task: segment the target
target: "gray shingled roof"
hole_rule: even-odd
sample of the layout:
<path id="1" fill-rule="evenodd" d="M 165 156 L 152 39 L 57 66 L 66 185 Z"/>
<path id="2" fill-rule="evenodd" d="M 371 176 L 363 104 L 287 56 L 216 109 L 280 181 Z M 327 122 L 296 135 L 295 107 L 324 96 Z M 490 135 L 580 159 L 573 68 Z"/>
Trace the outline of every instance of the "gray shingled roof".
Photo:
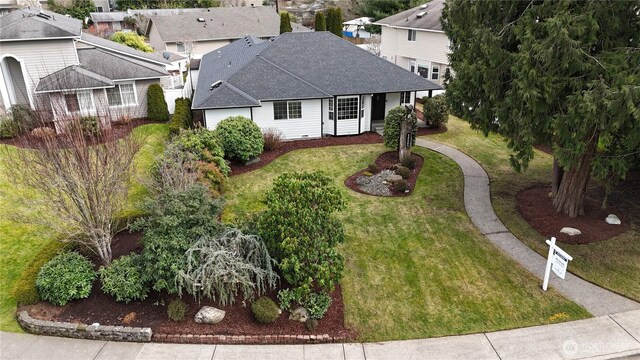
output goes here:
<path id="1" fill-rule="evenodd" d="M 38 84 L 35 90 L 36 93 L 43 92 L 54 92 L 68 90 L 88 89 L 99 88 L 105 88 L 114 87 L 114 82 L 110 79 L 86 69 L 79 65 L 72 65 L 51 74 L 41 79 Z"/>
<path id="2" fill-rule="evenodd" d="M 81 36 L 81 41 L 87 43 L 94 45 L 94 46 L 106 48 L 112 50 L 148 60 L 158 63 L 166 64 L 167 65 L 171 64 L 170 62 L 164 59 L 161 55 L 159 56 L 154 53 L 148 53 L 134 49 L 125 45 L 120 44 L 110 40 L 105 39 L 83 32 Z"/>
<path id="3" fill-rule="evenodd" d="M 91 12 L 90 15 L 92 22 L 122 22 L 127 17 L 132 16 L 125 12 Z"/>
<path id="4" fill-rule="evenodd" d="M 22 40 L 52 38 L 80 37 L 82 27 L 82 21 L 52 12 L 25 8 L 26 9 L 16 10 L 0 18 L 0 41 Z"/>
<path id="5" fill-rule="evenodd" d="M 285 33 L 270 41 L 265 41 L 252 37 L 246 37 L 205 55 L 201 59 L 198 81 L 193 103 L 193 109 L 228 107 L 257 106 L 261 100 L 282 100 L 289 99 L 322 98 L 339 95 L 383 93 L 409 91 L 438 90 L 442 87 L 368 52 L 327 32 L 311 32 L 309 33 Z M 223 82 L 217 87 L 211 86 L 220 80 Z"/>
<path id="6" fill-rule="evenodd" d="M 164 66 L 152 64 L 146 61 L 118 54 L 97 48 L 77 49 L 79 61 L 81 65 L 85 68 L 113 80 L 135 79 L 148 78 L 158 78 L 169 75 Z"/>
<path id="7" fill-rule="evenodd" d="M 225 7 L 211 8 L 207 11 L 197 12 L 187 12 L 172 16 L 151 16 L 149 27 L 155 26 L 164 42 L 198 41 L 224 39 L 238 39 L 248 34 L 254 35 L 258 37 L 273 37 L 279 34 L 280 17 L 271 6 L 257 6 L 255 7 Z M 301 26 L 291 23 L 295 31 L 311 31 Z M 199 18 L 204 18 L 205 22 L 198 22 Z"/>
<path id="8" fill-rule="evenodd" d="M 423 5 L 419 6 L 413 8 L 388 17 L 375 22 L 376 25 L 387 25 L 397 27 L 420 29 L 439 31 L 443 31 L 440 19 L 444 8 L 445 0 L 432 0 L 426 4 L 426 8 L 423 8 Z M 423 16 L 419 17 L 417 15 L 425 11 L 427 12 Z"/>

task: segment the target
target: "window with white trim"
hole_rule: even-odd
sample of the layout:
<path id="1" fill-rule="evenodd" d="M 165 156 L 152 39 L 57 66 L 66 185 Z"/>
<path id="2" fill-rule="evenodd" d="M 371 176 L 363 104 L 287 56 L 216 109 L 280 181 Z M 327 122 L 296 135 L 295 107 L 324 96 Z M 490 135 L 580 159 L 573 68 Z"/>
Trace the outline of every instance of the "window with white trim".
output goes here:
<path id="1" fill-rule="evenodd" d="M 334 120 L 334 102 L 333 98 L 331 99 L 329 99 L 328 106 L 328 116 L 329 120 Z"/>
<path id="2" fill-rule="evenodd" d="M 418 74 L 423 77 L 426 78 L 428 78 L 429 73 L 429 69 L 428 65 L 424 65 L 420 64 L 418 66 Z"/>
<path id="3" fill-rule="evenodd" d="M 439 65 L 432 65 L 431 78 L 431 80 L 438 80 L 439 78 Z"/>
<path id="4" fill-rule="evenodd" d="M 408 29 L 408 41 L 415 42 L 416 40 L 416 35 L 417 31 L 413 29 Z"/>
<path id="5" fill-rule="evenodd" d="M 359 100 L 357 96 L 352 97 L 348 97 L 338 98 L 337 103 L 337 120 L 343 120 L 358 119 L 358 112 L 359 108 L 358 106 Z"/>
<path id="6" fill-rule="evenodd" d="M 404 104 L 411 103 L 411 92 L 401 92 L 400 96 L 401 98 L 401 104 Z"/>
<path id="7" fill-rule="evenodd" d="M 416 63 L 415 61 L 411 61 L 410 63 L 409 70 L 410 72 L 415 73 L 416 71 Z"/>
<path id="8" fill-rule="evenodd" d="M 183 42 L 177 42 L 176 45 L 177 52 L 182 53 L 186 52 L 186 48 Z"/>
<path id="9" fill-rule="evenodd" d="M 361 119 L 364 118 L 365 114 L 365 112 L 364 101 L 361 101 L 360 113 L 360 117 Z"/>
<path id="10" fill-rule="evenodd" d="M 66 109 L 68 113 L 75 113 L 82 112 L 86 113 L 91 111 L 95 111 L 95 106 L 91 90 L 79 90 L 74 93 L 64 94 L 64 97 L 66 105 Z"/>
<path id="11" fill-rule="evenodd" d="M 106 91 L 108 103 L 109 106 L 126 106 L 137 105 L 137 99 L 135 91 L 135 87 L 133 83 L 125 83 L 123 84 L 117 84 L 112 88 L 107 88 Z"/>
<path id="12" fill-rule="evenodd" d="M 277 101 L 273 102 L 274 116 L 274 120 L 295 119 L 302 119 L 302 110 L 301 101 Z"/>

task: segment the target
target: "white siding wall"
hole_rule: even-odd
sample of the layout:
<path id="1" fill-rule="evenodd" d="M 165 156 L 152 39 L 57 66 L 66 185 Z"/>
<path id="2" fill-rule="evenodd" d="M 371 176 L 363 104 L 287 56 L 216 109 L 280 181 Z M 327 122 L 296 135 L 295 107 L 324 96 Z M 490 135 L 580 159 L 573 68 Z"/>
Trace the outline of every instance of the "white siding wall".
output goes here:
<path id="1" fill-rule="evenodd" d="M 364 107 L 364 116 L 361 120 L 361 132 L 366 132 L 371 130 L 371 105 L 372 95 L 364 95 L 362 96 Z"/>
<path id="2" fill-rule="evenodd" d="M 422 31 L 418 29 L 416 36 L 416 41 L 408 41 L 408 30 L 395 28 L 386 26 L 382 26 L 381 44 L 382 48 L 381 52 L 383 56 L 387 56 L 390 59 L 395 56 L 401 56 L 418 59 L 423 59 L 444 64 L 448 63 L 447 53 L 449 53 L 448 46 L 448 38 L 444 32 Z"/>
<path id="3" fill-rule="evenodd" d="M 200 59 L 205 54 L 218 49 L 231 43 L 231 40 L 213 40 L 209 41 L 196 42 L 193 46 L 193 51 L 191 55 L 192 58 Z M 177 47 L 176 43 L 169 43 L 167 46 L 169 50 L 177 53 Z"/>
<path id="4" fill-rule="evenodd" d="M 229 109 L 211 109 L 205 110 L 204 115 L 204 119 L 206 128 L 210 130 L 214 130 L 219 122 L 224 119 L 228 117 L 235 116 L 243 116 L 251 119 L 251 112 L 250 108 L 231 108 Z"/>
<path id="5" fill-rule="evenodd" d="M 390 110 L 396 107 L 400 106 L 400 93 L 387 93 L 386 96 L 385 112 L 385 116 L 387 115 Z"/>
<path id="6" fill-rule="evenodd" d="M 32 92 L 41 78 L 68 66 L 78 64 L 78 60 L 72 39 L 57 40 L 8 42 L 2 42 L 2 55 L 11 55 L 16 57 L 24 62 L 27 72 L 27 81 L 30 82 L 29 86 Z"/>
<path id="7" fill-rule="evenodd" d="M 323 111 L 323 117 L 324 121 L 323 130 L 323 134 L 334 135 L 334 122 L 333 120 L 329 120 L 329 99 L 323 99 L 323 107 L 322 105 Z"/>
<path id="8" fill-rule="evenodd" d="M 253 118 L 256 123 L 263 131 L 269 128 L 276 128 L 282 131 L 285 139 L 318 138 L 321 137 L 321 99 L 315 99 L 313 100 L 302 100 L 302 119 L 274 120 L 273 106 L 273 102 L 263 102 L 261 107 L 257 107 L 253 109 Z"/>

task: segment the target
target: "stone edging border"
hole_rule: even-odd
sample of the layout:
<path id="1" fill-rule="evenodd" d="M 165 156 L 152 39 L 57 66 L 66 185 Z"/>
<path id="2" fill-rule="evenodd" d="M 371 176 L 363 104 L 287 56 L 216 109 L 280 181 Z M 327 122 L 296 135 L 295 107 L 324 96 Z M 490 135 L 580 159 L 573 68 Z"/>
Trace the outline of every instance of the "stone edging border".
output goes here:
<path id="1" fill-rule="evenodd" d="M 180 334 L 153 334 L 151 328 L 145 327 L 136 327 L 93 325 L 79 323 L 61 322 L 35 319 L 30 316 L 27 311 L 23 310 L 18 313 L 17 320 L 21 327 L 27 332 L 40 335 L 47 335 L 82 339 L 135 342 L 159 342 L 205 344 L 312 344 L 342 342 L 347 340 L 347 336 L 331 336 L 327 334 L 319 335 L 206 335 Z"/>
<path id="2" fill-rule="evenodd" d="M 44 335 L 48 335 L 84 339 L 120 341 L 141 342 L 150 342 L 152 338 L 152 330 L 150 328 L 115 326 L 93 325 L 88 325 L 79 323 L 61 322 L 35 319 L 30 316 L 27 311 L 22 310 L 18 313 L 17 320 L 20 325 L 25 331 L 36 334 Z"/>

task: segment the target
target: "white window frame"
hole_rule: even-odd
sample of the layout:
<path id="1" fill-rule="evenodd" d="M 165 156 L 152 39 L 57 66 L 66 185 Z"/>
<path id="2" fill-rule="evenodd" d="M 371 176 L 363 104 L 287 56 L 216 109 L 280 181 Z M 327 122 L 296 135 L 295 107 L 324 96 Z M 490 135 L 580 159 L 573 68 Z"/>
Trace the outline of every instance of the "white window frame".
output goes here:
<path id="1" fill-rule="evenodd" d="M 440 66 L 436 64 L 433 64 L 431 67 L 431 73 L 430 71 L 431 77 L 430 75 L 430 80 L 439 80 L 440 76 L 439 72 L 440 68 Z M 435 79 L 434 77 L 435 75 Z"/>
<path id="2" fill-rule="evenodd" d="M 337 98 L 336 111 L 337 116 L 336 117 L 336 121 L 355 120 L 359 119 L 358 118 L 359 111 L 360 107 L 360 101 L 359 96 L 342 96 L 344 97 L 339 97 Z M 348 99 L 356 99 L 356 117 L 351 117 L 347 118 L 345 117 L 341 118 L 340 105 L 340 100 L 346 100 Z"/>
<path id="3" fill-rule="evenodd" d="M 415 74 L 417 70 L 417 65 L 416 61 L 410 61 L 409 67 L 409 71 Z"/>
<path id="4" fill-rule="evenodd" d="M 274 121 L 289 120 L 299 120 L 303 118 L 303 110 L 302 101 L 298 100 L 288 101 L 284 100 L 286 101 L 274 101 L 273 103 Z M 286 104 L 287 116 L 286 118 L 278 119 L 275 118 L 275 103 L 284 103 Z M 295 103 L 299 103 L 300 105 L 300 117 L 291 117 L 290 110 L 290 104 L 294 104 Z"/>
<path id="5" fill-rule="evenodd" d="M 430 73 L 431 68 L 428 64 L 422 63 L 418 63 L 416 69 L 416 74 L 422 76 L 420 73 L 420 68 L 426 69 L 427 71 L 427 77 L 423 77 L 426 79 L 428 79 L 431 72 Z"/>
<path id="6" fill-rule="evenodd" d="M 137 93 L 137 89 L 134 81 L 131 82 L 124 82 L 115 84 L 115 85 L 114 89 L 116 86 L 118 89 L 118 93 L 120 97 L 120 100 L 121 104 L 119 105 L 112 105 L 108 103 L 108 96 L 106 88 L 105 90 L 105 96 L 107 99 L 107 103 L 110 108 L 123 108 L 127 107 L 138 106 L 139 102 Z M 136 103 L 130 104 L 125 104 L 122 95 L 122 93 L 120 85 L 128 85 L 128 84 L 132 85 L 135 102 Z"/>
<path id="7" fill-rule="evenodd" d="M 400 95 L 400 99 L 401 105 L 404 104 L 410 104 L 411 102 L 411 92 L 409 91 L 405 91 L 407 92 L 401 92 Z M 407 101 L 402 101 L 405 100 Z"/>
<path id="8" fill-rule="evenodd" d="M 409 42 L 415 42 L 417 37 L 417 30 L 413 29 L 408 29 L 408 38 L 407 38 Z"/>
<path id="9" fill-rule="evenodd" d="M 334 105 L 334 100 L 332 97 L 328 102 L 328 118 L 330 121 L 334 121 L 335 119 Z"/>
<path id="10" fill-rule="evenodd" d="M 65 103 L 64 109 L 67 115 L 77 114 L 84 115 L 96 114 L 96 109 L 94 96 L 92 90 L 77 90 L 72 92 L 63 92 L 62 97 Z M 78 93 L 88 93 L 90 97 L 91 103 L 91 108 L 87 109 L 83 109 L 81 105 L 82 103 L 78 97 Z M 76 99 L 78 103 L 78 111 L 74 112 L 70 111 L 68 105 L 66 97 L 68 95 L 75 95 Z"/>

